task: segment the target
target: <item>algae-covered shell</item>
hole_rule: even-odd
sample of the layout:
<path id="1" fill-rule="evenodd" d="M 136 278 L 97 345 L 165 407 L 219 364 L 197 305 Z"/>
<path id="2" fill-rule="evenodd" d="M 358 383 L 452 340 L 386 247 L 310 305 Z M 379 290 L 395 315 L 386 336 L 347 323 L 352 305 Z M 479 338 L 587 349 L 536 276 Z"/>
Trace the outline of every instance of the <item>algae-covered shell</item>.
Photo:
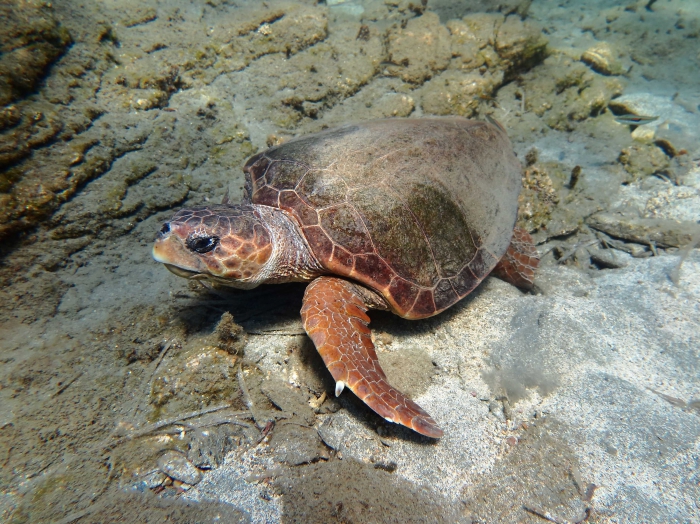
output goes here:
<path id="1" fill-rule="evenodd" d="M 407 318 L 420 318 L 438 313 L 467 295 L 494 267 L 508 248 L 516 218 L 521 179 L 521 168 L 503 128 L 496 123 L 469 120 L 461 118 L 432 118 L 428 119 L 389 119 L 349 125 L 293 140 L 252 157 L 245 166 L 249 202 L 279 208 L 289 213 L 296 221 L 314 255 L 328 272 L 358 281 L 380 293 L 395 313 Z"/>

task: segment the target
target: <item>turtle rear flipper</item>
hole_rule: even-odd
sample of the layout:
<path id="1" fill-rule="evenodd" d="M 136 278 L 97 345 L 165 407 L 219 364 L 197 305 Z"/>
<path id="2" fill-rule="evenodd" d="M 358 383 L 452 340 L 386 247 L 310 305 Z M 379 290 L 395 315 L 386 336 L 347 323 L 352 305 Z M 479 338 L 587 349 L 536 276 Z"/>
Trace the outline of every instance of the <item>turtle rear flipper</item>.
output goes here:
<path id="1" fill-rule="evenodd" d="M 519 227 L 515 227 L 513 233 L 510 245 L 504 255 L 491 273 L 495 276 L 518 287 L 529 290 L 533 288 L 534 284 L 534 273 L 539 264 L 539 255 L 531 237 L 525 230 Z"/>
<path id="2" fill-rule="evenodd" d="M 340 394 L 346 385 L 367 405 L 386 420 L 400 424 L 432 438 L 439 438 L 444 434 L 434 420 L 417 404 L 390 385 L 379 363 L 371 338 L 367 308 L 360 294 L 352 283 L 338 278 L 322 277 L 313 281 L 306 289 L 301 314 L 304 327 L 314 343 L 323 360 L 336 382 L 336 395 Z"/>

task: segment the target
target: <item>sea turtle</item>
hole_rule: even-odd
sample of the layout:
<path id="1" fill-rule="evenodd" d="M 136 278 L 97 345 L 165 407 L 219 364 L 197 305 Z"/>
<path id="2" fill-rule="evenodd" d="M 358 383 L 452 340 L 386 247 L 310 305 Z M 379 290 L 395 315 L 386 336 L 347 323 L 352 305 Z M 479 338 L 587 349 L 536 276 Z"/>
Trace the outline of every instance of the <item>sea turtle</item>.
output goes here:
<path id="1" fill-rule="evenodd" d="M 381 417 L 436 439 L 444 434 L 429 414 L 390 384 L 380 365 L 370 336 L 368 308 L 389 310 L 409 320 L 434 316 L 464 298 L 491 272 L 520 287 L 531 287 L 538 257 L 528 233 L 515 227 L 522 170 L 503 127 L 497 123 L 451 118 L 383 119 L 331 129 L 291 140 L 251 157 L 245 165 L 245 197 L 240 205 L 231 205 L 227 196 L 222 204 L 180 210 L 162 226 L 153 248 L 153 257 L 177 275 L 245 289 L 264 283 L 308 281 L 301 311 L 302 322 L 336 383 L 336 396 L 347 386 Z"/>

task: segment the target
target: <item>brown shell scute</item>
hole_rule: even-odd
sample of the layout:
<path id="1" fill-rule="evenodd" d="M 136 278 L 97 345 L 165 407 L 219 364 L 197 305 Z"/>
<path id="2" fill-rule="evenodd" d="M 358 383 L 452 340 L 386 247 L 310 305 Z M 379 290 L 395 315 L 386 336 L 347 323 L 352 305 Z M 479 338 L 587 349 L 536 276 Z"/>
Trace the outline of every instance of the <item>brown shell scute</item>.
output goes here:
<path id="1" fill-rule="evenodd" d="M 464 296 L 471 292 L 479 283 L 481 279 L 477 277 L 467 264 L 458 275 L 451 280 L 452 285 L 456 292 L 460 296 Z"/>
<path id="2" fill-rule="evenodd" d="M 341 177 L 333 175 L 326 171 L 318 170 L 310 170 L 299 182 L 298 188 L 299 192 L 310 205 L 319 208 L 341 203 L 346 201 L 348 187 Z"/>
<path id="3" fill-rule="evenodd" d="M 336 245 L 341 246 L 348 252 L 352 254 L 362 254 L 373 253 L 374 249 L 358 212 L 349 203 L 345 203 L 320 210 L 318 213 L 323 229 L 327 232 Z"/>
<path id="4" fill-rule="evenodd" d="M 453 287 L 449 279 L 442 279 L 435 288 L 434 295 L 434 301 L 437 310 L 442 310 L 458 301 L 460 297 L 458 296 Z"/>
<path id="5" fill-rule="evenodd" d="M 366 221 L 367 228 L 375 246 L 377 254 L 382 258 L 399 274 L 423 287 L 432 287 L 436 278 L 435 266 L 426 237 L 419 224 L 414 218 L 408 208 L 398 201 L 394 194 L 381 186 L 360 189 L 351 194 L 351 199 Z"/>
<path id="6" fill-rule="evenodd" d="M 286 191 L 282 191 L 279 195 L 279 207 L 289 212 L 293 215 L 299 217 L 301 223 L 307 225 L 317 225 L 319 220 L 316 210 L 305 202 L 301 198 L 295 191 L 288 190 Z"/>
<path id="7" fill-rule="evenodd" d="M 429 240 L 435 262 L 440 276 L 445 277 L 453 277 L 463 268 L 465 260 L 472 260 L 477 250 L 474 241 L 470 235 L 464 233 L 470 230 L 466 220 L 455 202 L 451 201 L 451 196 L 445 192 L 444 188 L 439 188 L 423 184 L 417 184 L 408 198 L 407 205 L 422 227 L 424 234 Z"/>
<path id="8" fill-rule="evenodd" d="M 301 178 L 309 171 L 309 167 L 296 161 L 283 161 L 273 161 L 267 169 L 265 177 L 268 185 L 274 187 L 279 190 L 295 188 Z M 275 165 L 279 163 L 280 165 Z"/>
<path id="9" fill-rule="evenodd" d="M 429 119 L 387 119 L 346 126 L 293 140 L 253 157 L 245 167 L 250 202 L 284 209 L 297 221 L 314 255 L 329 272 L 356 280 L 381 293 L 396 313 L 409 318 L 418 318 L 434 314 L 448 307 L 467 294 L 491 271 L 508 247 L 517 213 L 517 199 L 520 187 L 520 165 L 503 130 L 496 125 L 459 118 L 433 118 Z"/>

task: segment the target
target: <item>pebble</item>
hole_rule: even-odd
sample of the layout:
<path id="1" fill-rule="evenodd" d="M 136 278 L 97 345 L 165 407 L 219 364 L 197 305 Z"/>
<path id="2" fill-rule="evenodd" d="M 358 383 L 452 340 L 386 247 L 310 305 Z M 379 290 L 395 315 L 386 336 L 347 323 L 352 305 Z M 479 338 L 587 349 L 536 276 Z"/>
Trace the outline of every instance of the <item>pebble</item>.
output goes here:
<path id="1" fill-rule="evenodd" d="M 174 450 L 168 450 L 158 459 L 158 466 L 161 471 L 173 479 L 190 485 L 194 485 L 200 482 L 202 478 L 202 472 L 189 461 L 184 454 Z"/>

